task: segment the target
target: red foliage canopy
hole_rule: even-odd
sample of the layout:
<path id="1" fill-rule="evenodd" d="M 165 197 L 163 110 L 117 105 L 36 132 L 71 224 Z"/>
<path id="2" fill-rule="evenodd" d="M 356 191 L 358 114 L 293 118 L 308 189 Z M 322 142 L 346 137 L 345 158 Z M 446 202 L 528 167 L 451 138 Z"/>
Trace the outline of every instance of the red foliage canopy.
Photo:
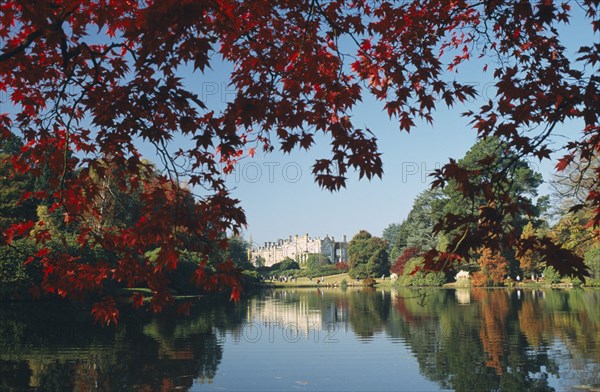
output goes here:
<path id="1" fill-rule="evenodd" d="M 93 265 L 82 268 L 51 252 L 37 258 L 46 267 L 46 290 L 59 287 L 69 296 L 100 289 L 106 280 L 147 283 L 155 292 L 157 308 L 169 300 L 164 272 L 178 263 L 178 249 L 217 239 L 226 229 L 238 230 L 245 222 L 243 211 L 227 191 L 221 174 L 230 172 L 240 157 L 253 155 L 256 147 L 270 150 L 278 144 L 286 153 L 296 148 L 310 149 L 318 132 L 331 137 L 331 158 L 316 161 L 312 170 L 319 185 L 331 190 L 343 188 L 349 168 L 368 178 L 383 175 L 375 136 L 368 130 L 354 127 L 351 111 L 369 93 L 384 102 L 388 115 L 398 119 L 400 129 L 411 131 L 417 118 L 432 122 L 432 112 L 440 103 L 449 106 L 478 94 L 473 86 L 457 82 L 452 73 L 471 57 L 488 56 L 495 65 L 496 97 L 469 115 L 481 138 L 495 134 L 520 154 L 547 159 L 551 151 L 547 142 L 556 125 L 568 119 L 581 119 L 581 139 L 566 146 L 569 152 L 557 165 L 559 170 L 575 157 L 594 156 L 600 148 L 598 68 L 600 44 L 582 42 L 577 59 L 568 58 L 555 27 L 570 20 L 570 4 L 553 1 L 434 1 L 371 2 L 364 0 L 289 0 L 145 1 L 7 0 L 0 5 L 0 90 L 8 93 L 15 109 L 0 115 L 0 135 L 7 138 L 11 131 L 24 136 L 25 148 L 12 159 L 15 171 L 39 173 L 42 166 L 53 173 L 49 191 L 34 197 L 51 198 L 65 211 L 68 223 L 82 226 L 81 244 L 95 243 L 121 256 L 117 266 Z M 446 256 L 431 252 L 425 258 L 430 268 L 467 255 L 470 248 L 519 246 L 518 234 L 503 225 L 502 216 L 524 212 L 530 207 L 506 196 L 506 176 L 481 184 L 471 183 L 469 174 L 452 161 L 437 172 L 433 186 L 442 186 L 452 178 L 468 198 L 481 193 L 487 201 L 479 216 L 447 216 L 438 228 L 461 233 L 452 238 Z M 90 179 L 91 170 L 100 170 L 100 161 L 121 168 L 121 192 L 130 192 L 144 182 L 147 169 L 137 149 L 139 139 L 153 144 L 164 159 L 165 174 L 157 179 L 159 186 L 145 187 L 142 195 L 147 207 L 137 225 L 124 229 L 93 226 L 86 217 L 99 216 L 93 202 L 100 190 Z M 217 60 L 235 64 L 230 80 L 235 95 L 222 111 L 211 107 L 182 82 L 181 70 L 187 66 L 200 75 Z M 172 184 L 183 179 L 199 190 L 193 210 L 175 214 L 184 197 Z M 561 253 L 560 260 L 548 253 L 548 262 L 566 273 L 584 274 L 582 260 Z M 596 33 L 600 28 L 597 0 L 584 0 L 579 4 Z M 94 310 L 106 320 L 116 318 L 112 303 L 105 299 Z M 593 224 L 600 224 L 600 193 L 593 191 L 587 200 L 596 211 Z M 153 246 L 164 246 L 157 263 L 149 263 L 143 252 Z M 188 139 L 187 146 L 173 153 L 168 146 L 175 137 Z M 18 225 L 7 232 L 7 240 L 24 231 Z M 550 252 L 557 250 L 549 244 L 536 244 Z M 183 241 L 181 231 L 198 238 Z M 506 162 L 505 170 L 512 170 L 512 162 Z"/>

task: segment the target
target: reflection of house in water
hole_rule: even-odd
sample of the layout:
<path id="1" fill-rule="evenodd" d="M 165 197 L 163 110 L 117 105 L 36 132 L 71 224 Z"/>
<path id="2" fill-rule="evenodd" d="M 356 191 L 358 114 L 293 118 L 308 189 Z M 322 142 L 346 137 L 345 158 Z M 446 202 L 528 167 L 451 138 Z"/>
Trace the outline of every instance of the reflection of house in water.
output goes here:
<path id="1" fill-rule="evenodd" d="M 259 257 L 264 258 L 264 266 L 270 266 L 287 258 L 291 258 L 299 263 L 304 263 L 310 254 L 319 254 L 325 256 L 333 263 L 347 260 L 347 246 L 346 235 L 341 242 L 336 242 L 334 238 L 327 236 L 324 238 L 310 238 L 308 233 L 301 237 L 297 235 L 291 236 L 286 240 L 281 239 L 276 242 L 265 242 L 264 246 L 253 249 L 250 243 L 251 250 L 249 255 L 249 259 L 255 266 Z"/>
<path id="2" fill-rule="evenodd" d="M 348 305 L 347 301 L 343 301 L 341 300 L 335 302 L 335 306 L 333 307 L 334 313 L 334 318 L 335 322 L 340 322 L 347 323 L 349 320 L 349 316 Z"/>
<path id="3" fill-rule="evenodd" d="M 458 288 L 460 289 L 456 289 L 455 294 L 456 299 L 459 304 L 470 304 L 471 300 L 471 290 L 468 288 Z"/>
<path id="4" fill-rule="evenodd" d="M 347 305 L 344 301 L 322 302 L 319 297 L 323 293 L 319 290 L 309 296 L 296 296 L 295 293 L 277 292 L 273 294 L 273 300 L 266 301 L 254 300 L 248 304 L 248 320 L 254 322 L 260 322 L 262 327 L 269 328 L 273 327 L 284 328 L 289 335 L 313 338 L 313 335 L 322 331 L 340 327 L 348 321 L 348 312 Z M 313 305 L 311 299 L 315 300 Z"/>

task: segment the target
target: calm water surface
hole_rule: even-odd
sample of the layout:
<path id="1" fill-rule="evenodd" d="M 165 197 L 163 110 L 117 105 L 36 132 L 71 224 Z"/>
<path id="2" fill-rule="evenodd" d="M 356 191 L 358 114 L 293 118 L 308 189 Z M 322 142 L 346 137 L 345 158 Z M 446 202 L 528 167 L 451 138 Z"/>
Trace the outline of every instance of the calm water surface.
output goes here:
<path id="1" fill-rule="evenodd" d="M 206 299 L 195 305 L 188 319 L 165 313 L 156 317 L 148 314 L 129 315 L 116 329 L 94 327 L 86 317 L 70 308 L 36 304 L 3 305 L 0 312 L 0 391 L 38 390 L 43 391 L 100 391 L 305 390 L 388 390 L 423 391 L 446 390 L 473 391 L 501 390 L 566 391 L 600 391 L 600 291 L 510 290 L 404 290 L 400 291 L 309 289 L 266 291 L 235 304 Z"/>

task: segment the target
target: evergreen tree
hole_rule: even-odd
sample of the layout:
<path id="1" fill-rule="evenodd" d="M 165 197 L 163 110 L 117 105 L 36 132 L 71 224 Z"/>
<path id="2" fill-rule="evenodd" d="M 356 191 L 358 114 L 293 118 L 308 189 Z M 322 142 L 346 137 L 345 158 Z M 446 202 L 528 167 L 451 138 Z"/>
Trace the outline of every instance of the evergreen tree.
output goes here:
<path id="1" fill-rule="evenodd" d="M 366 231 L 362 230 L 352 238 L 348 245 L 349 267 L 350 265 L 349 275 L 353 278 L 358 278 L 377 277 L 383 275 L 388 275 L 390 266 L 387 248 L 387 242 L 383 239 L 379 237 L 374 237 Z"/>

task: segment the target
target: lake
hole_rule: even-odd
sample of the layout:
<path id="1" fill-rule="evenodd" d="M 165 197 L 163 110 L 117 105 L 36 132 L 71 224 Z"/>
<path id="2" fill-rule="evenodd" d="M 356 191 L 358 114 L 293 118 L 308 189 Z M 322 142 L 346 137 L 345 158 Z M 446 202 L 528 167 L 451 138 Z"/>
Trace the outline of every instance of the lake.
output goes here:
<path id="1" fill-rule="evenodd" d="M 124 316 L 117 328 L 103 328 L 93 325 L 87 316 L 71 306 L 39 303 L 4 304 L 0 310 L 0 391 L 38 390 L 43 391 L 131 391 L 276 390 L 305 391 L 388 390 L 421 391 L 447 390 L 470 391 L 514 390 L 557 391 L 600 391 L 600 291 L 585 290 L 431 289 L 376 290 L 372 289 L 298 289 L 294 290 L 269 290 L 244 298 L 238 303 L 212 298 L 202 299 L 193 305 L 188 319 L 168 312 L 154 316 L 145 312 Z"/>

